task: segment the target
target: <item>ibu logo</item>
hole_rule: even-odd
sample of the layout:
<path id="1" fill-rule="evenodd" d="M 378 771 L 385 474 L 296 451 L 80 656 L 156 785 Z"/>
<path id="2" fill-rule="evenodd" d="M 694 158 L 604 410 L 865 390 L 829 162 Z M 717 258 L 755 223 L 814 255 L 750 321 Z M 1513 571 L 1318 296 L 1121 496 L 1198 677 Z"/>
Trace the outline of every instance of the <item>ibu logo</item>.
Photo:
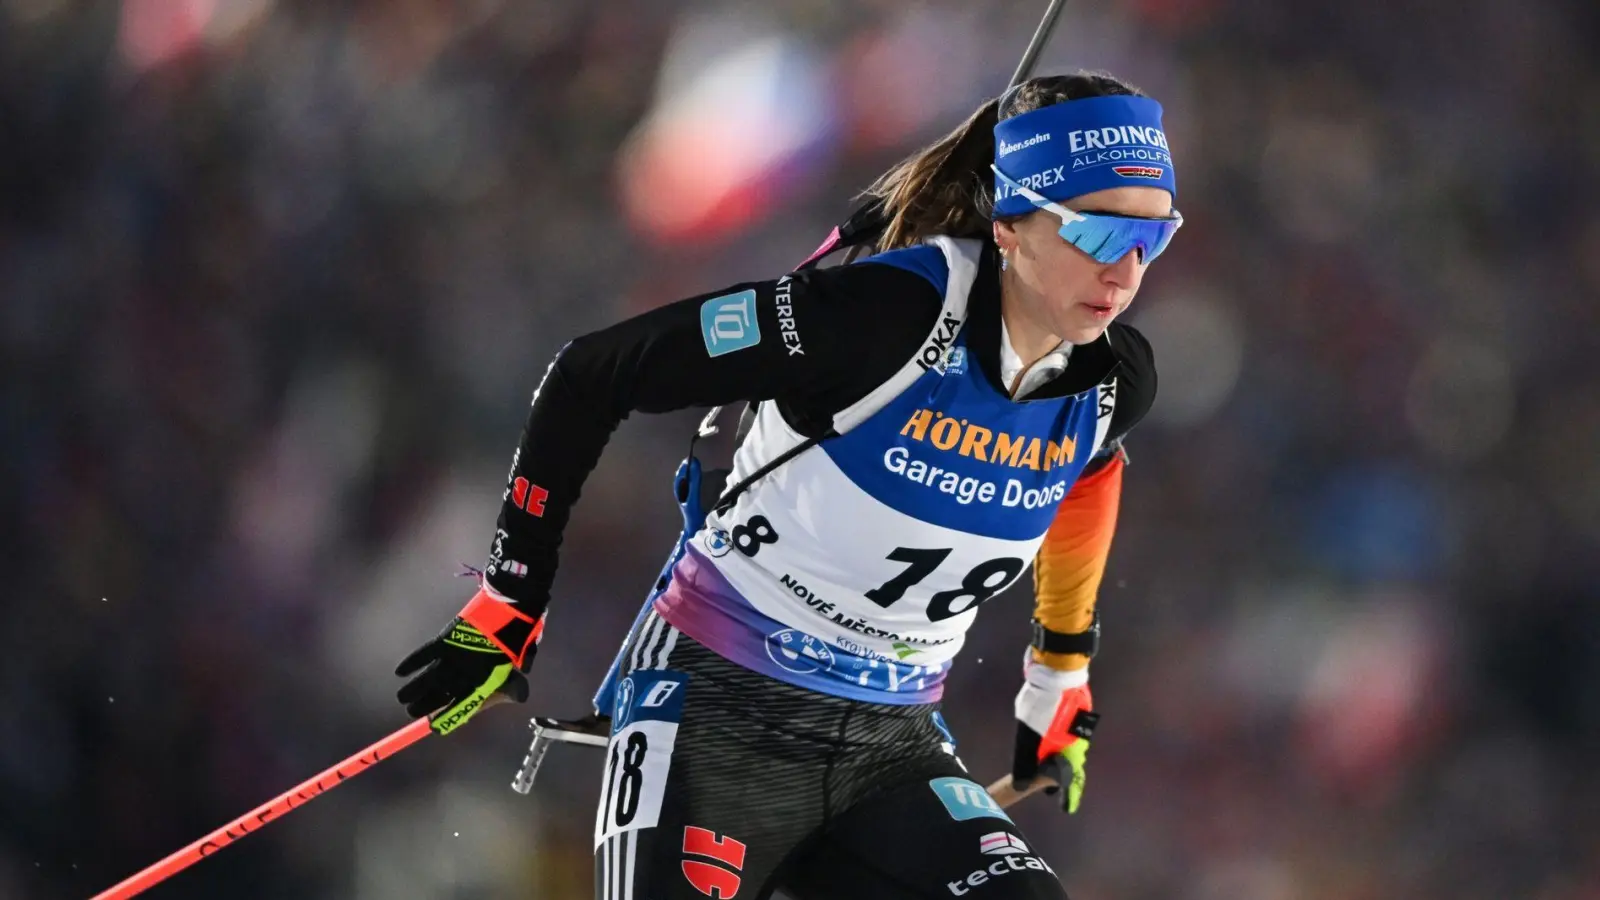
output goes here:
<path id="1" fill-rule="evenodd" d="M 709 356 L 714 357 L 755 346 L 761 339 L 758 321 L 755 314 L 756 293 L 752 288 L 743 291 L 710 299 L 701 305 L 700 316 L 703 337 Z"/>
<path id="2" fill-rule="evenodd" d="M 1011 822 L 1010 818 L 998 804 L 991 798 L 983 787 L 968 779 L 953 777 L 941 777 L 930 780 L 929 784 L 954 820 L 963 821 L 977 818 L 992 817 Z"/>
<path id="3" fill-rule="evenodd" d="M 965 373 L 967 359 L 965 346 L 954 346 L 947 351 L 940 365 L 936 367 L 942 375 L 959 375 Z"/>

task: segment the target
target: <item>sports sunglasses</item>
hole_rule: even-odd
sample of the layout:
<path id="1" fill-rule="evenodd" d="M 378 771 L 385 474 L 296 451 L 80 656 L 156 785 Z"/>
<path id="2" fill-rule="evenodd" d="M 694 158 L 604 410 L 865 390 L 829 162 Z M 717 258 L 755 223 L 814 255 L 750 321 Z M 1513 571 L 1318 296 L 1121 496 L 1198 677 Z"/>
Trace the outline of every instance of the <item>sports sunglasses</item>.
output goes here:
<path id="1" fill-rule="evenodd" d="M 1059 234 L 1065 241 L 1104 264 L 1115 263 L 1133 249 L 1141 250 L 1141 264 L 1148 264 L 1163 252 L 1184 220 L 1175 208 L 1170 217 L 1156 218 L 1077 212 L 1069 209 L 1012 180 L 991 163 L 990 167 L 999 179 L 1038 208 L 1052 213 L 1061 219 Z"/>

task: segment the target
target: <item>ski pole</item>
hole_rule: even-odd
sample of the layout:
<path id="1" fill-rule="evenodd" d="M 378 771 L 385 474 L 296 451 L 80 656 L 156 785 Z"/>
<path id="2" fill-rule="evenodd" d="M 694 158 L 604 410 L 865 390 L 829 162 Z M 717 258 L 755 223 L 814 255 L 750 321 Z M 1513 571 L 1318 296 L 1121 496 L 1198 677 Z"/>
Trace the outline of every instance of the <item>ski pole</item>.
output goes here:
<path id="1" fill-rule="evenodd" d="M 1037 777 L 1032 785 L 1020 791 L 1012 787 L 1012 777 L 1008 774 L 992 782 L 985 790 L 1001 808 L 1008 808 L 1028 797 L 1052 787 L 1060 786 L 1055 780 L 1043 775 Z"/>
<path id="2" fill-rule="evenodd" d="M 1029 78 L 1045 45 L 1053 32 L 1058 19 L 1065 6 L 1065 0 L 1051 0 L 1045 13 L 1010 80 L 1008 87 L 1014 87 Z"/>
<path id="3" fill-rule="evenodd" d="M 431 734 L 430 720 L 425 717 L 415 720 L 399 730 L 178 851 L 155 863 L 96 896 L 91 900 L 125 900 L 142 892 L 304 804 Z"/>

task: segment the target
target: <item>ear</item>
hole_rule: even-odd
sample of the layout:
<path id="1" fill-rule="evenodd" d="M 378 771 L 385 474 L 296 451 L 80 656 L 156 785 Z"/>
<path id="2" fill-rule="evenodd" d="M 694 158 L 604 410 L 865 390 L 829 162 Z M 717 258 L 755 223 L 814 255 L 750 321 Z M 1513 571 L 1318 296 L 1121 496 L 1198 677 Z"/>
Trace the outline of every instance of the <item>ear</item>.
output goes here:
<path id="1" fill-rule="evenodd" d="M 1017 248 L 1020 237 L 1015 227 L 1010 221 L 994 220 L 992 224 L 994 241 L 1003 255 L 1009 255 Z"/>

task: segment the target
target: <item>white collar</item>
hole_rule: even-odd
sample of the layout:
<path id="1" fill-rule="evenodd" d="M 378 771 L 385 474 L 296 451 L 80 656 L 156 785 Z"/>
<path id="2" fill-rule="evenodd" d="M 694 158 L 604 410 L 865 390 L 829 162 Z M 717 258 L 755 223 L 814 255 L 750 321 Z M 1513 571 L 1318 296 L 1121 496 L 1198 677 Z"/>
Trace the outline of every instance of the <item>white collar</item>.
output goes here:
<path id="1" fill-rule="evenodd" d="M 1056 348 L 1037 361 L 1023 377 L 1011 398 L 1021 400 L 1065 370 L 1072 348 L 1070 343 L 1062 341 Z M 1018 374 L 1023 368 L 1023 362 L 1014 349 L 1005 323 L 1002 316 L 1001 327 L 1000 366 L 1002 383 L 1009 390 Z"/>

